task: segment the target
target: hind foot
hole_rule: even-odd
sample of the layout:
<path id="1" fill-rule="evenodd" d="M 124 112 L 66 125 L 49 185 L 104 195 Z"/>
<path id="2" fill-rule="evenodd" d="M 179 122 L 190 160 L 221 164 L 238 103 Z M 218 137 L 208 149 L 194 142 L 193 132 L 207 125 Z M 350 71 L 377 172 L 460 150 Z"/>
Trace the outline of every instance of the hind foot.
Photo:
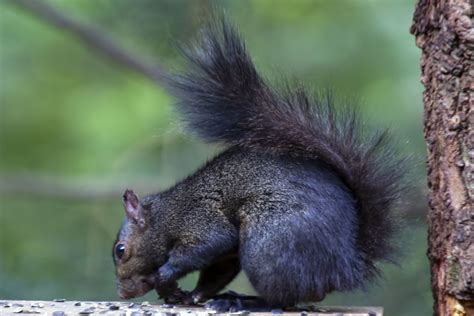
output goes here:
<path id="1" fill-rule="evenodd" d="M 230 291 L 214 296 L 212 300 L 204 306 L 208 309 L 214 310 L 219 313 L 230 312 L 235 312 L 244 310 L 249 311 L 255 312 L 260 311 L 268 311 L 272 309 L 262 298 L 255 296 L 243 295 L 232 291 Z"/>

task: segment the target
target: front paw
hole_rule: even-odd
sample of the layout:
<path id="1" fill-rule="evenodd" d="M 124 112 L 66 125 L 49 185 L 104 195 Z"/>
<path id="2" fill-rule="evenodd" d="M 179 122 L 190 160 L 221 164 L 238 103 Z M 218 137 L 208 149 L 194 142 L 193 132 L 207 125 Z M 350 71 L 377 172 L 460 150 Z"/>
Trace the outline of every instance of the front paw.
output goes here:
<path id="1" fill-rule="evenodd" d="M 155 280 L 155 289 L 159 297 L 166 299 L 170 297 L 178 297 L 180 296 L 178 292 L 179 291 L 177 282 L 173 278 L 173 271 L 170 265 L 163 265 L 158 271 Z"/>
<path id="2" fill-rule="evenodd" d="M 167 263 L 159 268 L 158 271 L 157 278 L 156 282 L 160 284 L 165 284 L 169 283 L 174 279 L 173 277 L 175 274 L 175 270 L 171 264 Z"/>
<path id="3" fill-rule="evenodd" d="M 167 304 L 174 304 L 174 305 L 178 304 L 189 305 L 193 305 L 193 299 L 191 293 L 188 291 L 184 291 L 178 288 L 176 288 L 176 290 L 170 295 L 166 297 L 164 297 L 164 302 Z"/>

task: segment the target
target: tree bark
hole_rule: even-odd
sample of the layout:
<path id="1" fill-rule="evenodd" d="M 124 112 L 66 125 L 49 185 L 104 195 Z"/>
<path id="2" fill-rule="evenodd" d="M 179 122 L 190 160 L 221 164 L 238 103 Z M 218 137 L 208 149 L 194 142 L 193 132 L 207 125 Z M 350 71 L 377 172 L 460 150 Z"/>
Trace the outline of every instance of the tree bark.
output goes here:
<path id="1" fill-rule="evenodd" d="M 474 193 L 474 65 L 474 38 L 473 5 L 472 0 L 420 0 L 416 7 L 411 33 L 416 36 L 416 45 L 422 50 L 421 65 L 421 81 L 425 87 L 423 98 L 425 110 L 424 119 L 424 130 L 428 154 L 427 160 L 429 194 L 428 235 L 428 255 L 431 267 L 431 284 L 434 300 L 434 315 L 474 315 L 474 213 L 473 209 Z"/>

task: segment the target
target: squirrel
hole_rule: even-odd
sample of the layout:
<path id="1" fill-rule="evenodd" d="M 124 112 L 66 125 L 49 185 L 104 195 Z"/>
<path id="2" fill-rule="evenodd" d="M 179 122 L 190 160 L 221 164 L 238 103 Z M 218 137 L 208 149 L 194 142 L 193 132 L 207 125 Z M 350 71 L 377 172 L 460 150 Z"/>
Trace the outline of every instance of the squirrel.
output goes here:
<path id="1" fill-rule="evenodd" d="M 193 174 L 167 190 L 140 198 L 131 190 L 124 191 L 123 200 L 126 216 L 113 247 L 113 253 L 119 297 L 126 299 L 141 296 L 153 289 L 167 302 L 192 304 L 203 303 L 214 298 L 208 306 L 218 309 L 234 308 L 246 298 L 234 293 L 217 295 L 243 270 L 260 298 L 269 307 L 287 308 L 303 302 L 317 302 L 333 291 L 347 291 L 363 288 L 380 275 L 379 261 L 395 261 L 394 237 L 397 231 L 395 210 L 402 197 L 403 159 L 398 158 L 387 131 L 367 131 L 355 107 L 350 104 L 337 106 L 330 93 L 311 94 L 302 84 L 287 84 L 277 88 L 258 73 L 237 30 L 224 18 L 204 28 L 199 41 L 183 50 L 186 61 L 186 70 L 167 76 L 166 88 L 177 100 L 176 107 L 190 131 L 205 141 L 226 144 L 226 149 Z M 196 287 L 189 293 L 178 288 L 177 280 L 193 271 L 201 272 Z"/>

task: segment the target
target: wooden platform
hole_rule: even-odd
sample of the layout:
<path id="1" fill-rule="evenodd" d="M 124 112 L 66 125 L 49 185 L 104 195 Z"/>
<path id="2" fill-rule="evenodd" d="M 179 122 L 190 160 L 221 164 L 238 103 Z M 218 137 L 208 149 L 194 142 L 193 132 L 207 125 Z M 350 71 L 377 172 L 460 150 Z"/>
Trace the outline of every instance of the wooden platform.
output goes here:
<path id="1" fill-rule="evenodd" d="M 67 301 L 61 299 L 52 301 L 20 301 L 0 300 L 0 315 L 9 315 L 32 314 L 61 316 L 68 315 L 99 315 L 103 314 L 108 315 L 141 316 L 149 315 L 166 316 L 210 316 L 218 313 L 214 311 L 205 309 L 205 308 L 193 306 L 179 306 L 152 304 L 148 302 L 137 303 L 123 302 L 68 301 Z M 276 310 L 265 312 L 254 312 L 250 313 L 245 311 L 226 314 L 236 316 L 240 315 L 277 316 L 306 316 L 383 316 L 383 308 L 379 307 L 312 307 L 307 311 L 303 310 L 290 312 L 286 311 Z"/>

